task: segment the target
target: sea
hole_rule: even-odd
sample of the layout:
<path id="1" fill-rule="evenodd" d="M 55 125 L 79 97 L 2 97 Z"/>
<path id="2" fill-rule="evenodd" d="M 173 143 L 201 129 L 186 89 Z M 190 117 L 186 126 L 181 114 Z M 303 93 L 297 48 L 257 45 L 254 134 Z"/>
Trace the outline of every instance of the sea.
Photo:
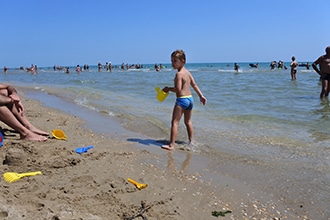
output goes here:
<path id="1" fill-rule="evenodd" d="M 198 95 L 193 90 L 194 106 L 192 119 L 195 133 L 194 144 L 189 144 L 185 127 L 183 121 L 180 123 L 176 149 L 184 149 L 196 154 L 207 156 L 213 160 L 210 169 L 219 169 L 230 174 L 232 167 L 239 166 L 242 172 L 234 177 L 252 185 L 257 185 L 266 193 L 275 193 L 284 202 L 301 203 L 300 209 L 311 207 L 307 212 L 319 215 L 320 219 L 330 218 L 329 210 L 330 198 L 330 104 L 329 99 L 320 99 L 321 84 L 318 75 L 312 68 L 298 67 L 296 80 L 291 80 L 289 62 L 283 62 L 287 69 L 270 69 L 270 62 L 260 62 L 258 68 L 249 67 L 249 63 L 237 63 L 240 67 L 238 71 L 234 71 L 234 63 L 187 63 L 186 67 L 192 74 L 207 100 L 206 106 L 200 104 Z M 153 64 L 143 64 L 141 69 L 122 69 L 116 65 L 111 72 L 102 69 L 98 71 L 97 65 L 91 65 L 89 69 L 78 74 L 74 67 L 70 67 L 70 73 L 66 74 L 63 70 L 55 70 L 51 67 L 40 67 L 36 75 L 17 69 L 9 69 L 8 74 L 0 73 L 2 83 L 30 89 L 26 96 L 42 101 L 46 105 L 65 111 L 71 106 L 71 115 L 80 111 L 102 116 L 105 119 L 98 122 L 98 126 L 92 127 L 98 132 L 105 133 L 109 131 L 113 121 L 118 121 L 124 129 L 143 135 L 147 144 L 157 147 L 169 140 L 172 110 L 175 103 L 175 94 L 171 92 L 163 102 L 157 101 L 155 87 L 172 86 L 176 72 L 169 63 L 165 63 L 160 71 L 156 71 Z"/>

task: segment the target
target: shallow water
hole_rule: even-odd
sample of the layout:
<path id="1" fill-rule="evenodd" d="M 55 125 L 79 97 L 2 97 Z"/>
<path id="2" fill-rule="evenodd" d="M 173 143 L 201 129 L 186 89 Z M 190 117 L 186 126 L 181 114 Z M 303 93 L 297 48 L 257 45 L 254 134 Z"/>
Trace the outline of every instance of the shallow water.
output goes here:
<path id="1" fill-rule="evenodd" d="M 193 93 L 195 101 L 193 113 L 193 122 L 195 130 L 195 142 L 192 146 L 185 144 L 187 137 L 184 125 L 181 122 L 178 138 L 181 143 L 178 148 L 188 148 L 196 153 L 211 156 L 214 160 L 213 167 L 214 171 L 220 167 L 230 173 L 231 165 L 242 165 L 242 180 L 256 183 L 249 175 L 260 171 L 260 185 L 278 189 L 285 197 L 288 181 L 295 186 L 295 194 L 301 196 L 301 200 L 320 204 L 320 208 L 330 200 L 330 106 L 328 100 L 319 100 L 319 94 L 321 87 L 316 73 L 299 66 L 296 81 L 291 81 L 290 70 L 269 70 L 269 63 L 261 63 L 258 69 L 249 67 L 247 63 L 238 63 L 241 67 L 239 72 L 233 71 L 233 64 L 214 63 L 212 64 L 187 64 L 187 69 L 191 71 L 200 88 L 208 99 L 207 106 L 200 105 L 198 97 Z M 70 75 L 60 71 L 54 71 L 50 68 L 41 68 L 38 74 L 33 75 L 17 70 L 10 70 L 8 74 L 1 74 L 1 81 L 5 83 L 32 88 L 43 96 L 33 96 L 37 99 L 45 99 L 48 95 L 55 96 L 63 101 L 92 111 L 110 119 L 118 118 L 123 126 L 130 130 L 158 140 L 169 140 L 169 134 L 171 114 L 175 99 L 174 94 L 170 94 L 165 101 L 161 103 L 156 100 L 155 87 L 171 86 L 176 72 L 171 69 L 169 63 L 164 65 L 169 67 L 158 72 L 154 71 L 151 64 L 140 70 L 126 70 L 114 69 L 112 73 L 106 72 L 98 72 L 95 66 L 88 71 L 77 74 L 72 69 Z M 103 126 L 103 132 L 109 131 L 108 124 Z M 58 108 L 65 109 L 64 105 Z"/>

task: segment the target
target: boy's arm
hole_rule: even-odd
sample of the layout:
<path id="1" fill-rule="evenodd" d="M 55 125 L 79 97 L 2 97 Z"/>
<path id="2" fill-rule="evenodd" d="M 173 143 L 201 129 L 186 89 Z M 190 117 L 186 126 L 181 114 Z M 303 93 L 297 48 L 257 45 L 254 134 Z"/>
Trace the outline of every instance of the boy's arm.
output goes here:
<path id="1" fill-rule="evenodd" d="M 200 102 L 204 105 L 205 105 L 207 101 L 206 96 L 205 98 L 203 94 L 194 80 L 193 76 L 192 78 L 191 76 L 191 85 L 194 90 L 198 95 L 200 99 Z"/>
<path id="2" fill-rule="evenodd" d="M 174 79 L 174 87 L 164 87 L 163 90 L 164 92 L 168 92 L 170 91 L 175 93 L 177 92 L 177 88 L 181 88 L 181 86 L 177 84 L 180 83 L 180 79 L 179 81 L 177 74 Z"/>
<path id="3" fill-rule="evenodd" d="M 167 86 L 162 89 L 162 90 L 167 93 L 168 92 L 175 92 L 176 94 L 177 89 L 174 87 L 167 87 Z"/>
<path id="4" fill-rule="evenodd" d="M 195 84 L 192 86 L 195 91 L 198 95 L 200 99 L 200 102 L 204 105 L 205 105 L 207 101 L 206 96 L 205 98 L 201 91 L 197 85 L 198 84 Z"/>

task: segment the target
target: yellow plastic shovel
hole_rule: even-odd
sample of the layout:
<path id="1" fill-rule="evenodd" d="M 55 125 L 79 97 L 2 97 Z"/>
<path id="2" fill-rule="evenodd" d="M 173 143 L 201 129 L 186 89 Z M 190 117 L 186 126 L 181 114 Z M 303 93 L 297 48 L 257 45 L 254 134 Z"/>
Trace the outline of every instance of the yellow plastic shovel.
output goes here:
<path id="1" fill-rule="evenodd" d="M 145 184 L 142 184 L 135 181 L 129 178 L 128 177 L 128 182 L 129 182 L 135 185 L 138 189 L 142 189 L 147 187 L 149 185 Z"/>
<path id="2" fill-rule="evenodd" d="M 42 172 L 40 171 L 36 171 L 38 172 L 34 172 L 22 173 L 21 174 L 13 172 L 8 172 L 4 174 L 3 175 L 6 181 L 11 183 L 19 180 L 24 177 L 29 176 L 34 176 L 38 174 L 42 174 Z"/>

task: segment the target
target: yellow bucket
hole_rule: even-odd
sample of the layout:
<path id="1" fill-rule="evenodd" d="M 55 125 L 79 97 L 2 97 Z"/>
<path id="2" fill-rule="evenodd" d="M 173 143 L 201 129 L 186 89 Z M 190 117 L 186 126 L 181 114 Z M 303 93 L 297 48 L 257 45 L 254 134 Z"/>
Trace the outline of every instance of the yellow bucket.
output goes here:
<path id="1" fill-rule="evenodd" d="M 54 129 L 56 130 L 51 130 L 52 135 L 57 139 L 62 140 L 66 140 L 67 137 L 63 131 L 59 129 Z"/>
<path id="2" fill-rule="evenodd" d="M 167 92 L 165 92 L 158 87 L 156 87 L 155 90 L 157 93 L 156 98 L 159 102 L 163 102 L 165 100 L 169 93 Z"/>

